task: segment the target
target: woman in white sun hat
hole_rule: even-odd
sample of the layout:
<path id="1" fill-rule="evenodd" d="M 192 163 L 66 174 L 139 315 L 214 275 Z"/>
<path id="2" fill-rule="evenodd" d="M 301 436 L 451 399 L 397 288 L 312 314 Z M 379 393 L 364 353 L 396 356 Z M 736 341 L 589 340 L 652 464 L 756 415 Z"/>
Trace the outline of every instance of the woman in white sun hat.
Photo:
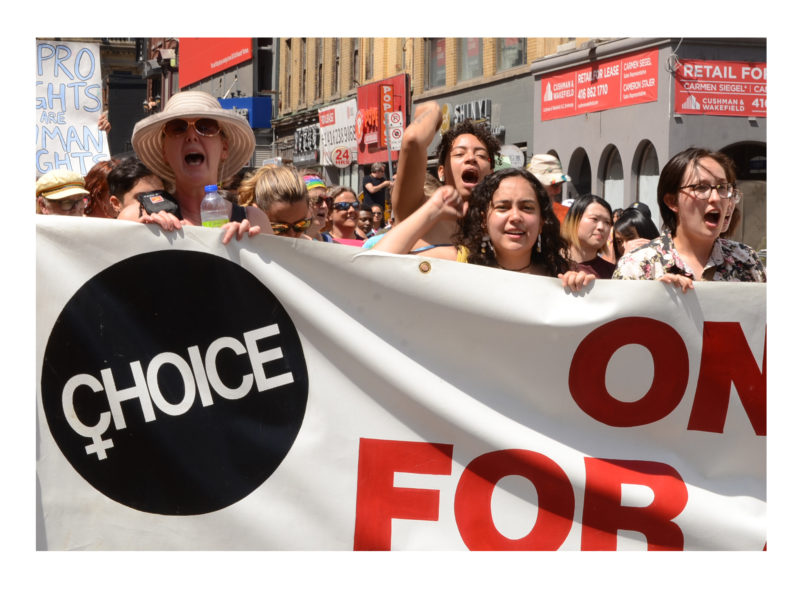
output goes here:
<path id="1" fill-rule="evenodd" d="M 218 101 L 208 93 L 200 91 L 187 91 L 175 94 L 168 101 L 163 111 L 139 121 L 133 129 L 132 144 L 138 156 L 148 168 L 174 188 L 173 194 L 179 206 L 178 215 L 164 211 L 145 213 L 140 206 L 132 205 L 121 212 L 118 218 L 158 224 L 167 231 L 179 229 L 184 225 L 201 225 L 200 205 L 205 194 L 205 185 L 218 184 L 233 175 L 248 162 L 255 146 L 254 134 L 247 121 L 236 113 L 222 109 Z M 246 234 L 271 233 L 269 219 L 257 206 L 243 207 L 230 205 L 230 222 L 223 226 L 223 243 L 227 243 L 234 235 L 240 240 Z"/>

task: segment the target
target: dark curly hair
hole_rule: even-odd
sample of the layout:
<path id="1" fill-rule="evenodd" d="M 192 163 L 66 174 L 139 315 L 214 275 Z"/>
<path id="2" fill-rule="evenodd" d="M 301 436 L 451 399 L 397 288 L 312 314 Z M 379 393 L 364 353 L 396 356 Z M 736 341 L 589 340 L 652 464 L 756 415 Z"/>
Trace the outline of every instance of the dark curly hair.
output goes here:
<path id="1" fill-rule="evenodd" d="M 449 129 L 442 135 L 440 143 L 437 148 L 438 162 L 438 166 L 444 166 L 452 148 L 453 143 L 458 136 L 465 134 L 469 134 L 473 135 L 484 144 L 491 158 L 491 163 L 493 170 L 500 157 L 500 142 L 491 132 L 488 126 L 484 123 L 477 123 L 469 119 L 459 123 L 454 127 Z"/>
<path id="2" fill-rule="evenodd" d="M 465 246 L 468 250 L 468 263 L 495 267 L 499 267 L 491 244 L 483 242 L 487 235 L 485 223 L 489 205 L 502 180 L 511 177 L 523 177 L 534 190 L 540 207 L 543 221 L 541 233 L 541 252 L 535 243 L 531 251 L 531 264 L 542 266 L 551 277 L 570 270 L 573 266 L 568 257 L 568 245 L 560 234 L 560 224 L 554 212 L 549 197 L 544 188 L 535 177 L 526 170 L 515 168 L 508 168 L 492 173 L 473 189 L 468 212 L 459 222 L 459 227 L 454 239 L 455 244 Z"/>

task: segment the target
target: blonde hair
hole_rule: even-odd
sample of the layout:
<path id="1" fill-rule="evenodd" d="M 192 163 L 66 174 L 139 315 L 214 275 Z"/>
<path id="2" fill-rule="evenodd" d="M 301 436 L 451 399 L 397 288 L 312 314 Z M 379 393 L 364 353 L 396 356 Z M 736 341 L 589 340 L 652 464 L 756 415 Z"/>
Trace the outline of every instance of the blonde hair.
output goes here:
<path id="1" fill-rule="evenodd" d="M 265 165 L 241 181 L 238 191 L 238 201 L 240 205 L 245 206 L 257 205 L 261 210 L 267 213 L 275 202 L 285 202 L 292 203 L 304 201 L 310 206 L 310 201 L 304 181 L 293 167 L 278 165 Z"/>
<path id="2" fill-rule="evenodd" d="M 426 175 L 424 184 L 423 188 L 423 192 L 426 199 L 430 198 L 434 194 L 437 189 L 444 184 L 429 172 Z"/>

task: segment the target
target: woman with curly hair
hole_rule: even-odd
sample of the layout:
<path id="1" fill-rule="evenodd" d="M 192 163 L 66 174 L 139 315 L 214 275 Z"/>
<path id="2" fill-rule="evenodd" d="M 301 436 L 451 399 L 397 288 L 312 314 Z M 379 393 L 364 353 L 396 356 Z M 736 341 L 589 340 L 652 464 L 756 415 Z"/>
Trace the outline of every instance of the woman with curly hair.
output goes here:
<path id="1" fill-rule="evenodd" d="M 442 258 L 525 273 L 562 278 L 565 287 L 578 291 L 595 277 L 591 275 L 570 270 L 573 266 L 567 257 L 568 246 L 559 233 L 559 225 L 546 191 L 533 175 L 524 170 L 510 168 L 490 174 L 473 191 L 468 204 L 452 186 L 442 186 L 414 213 L 398 224 L 376 245 L 375 249 L 395 253 L 408 253 L 419 238 L 440 220 L 458 218 L 458 227 L 448 254 Z"/>
<path id="2" fill-rule="evenodd" d="M 557 276 L 570 270 L 570 262 L 567 256 L 568 246 L 559 233 L 560 226 L 546 191 L 534 176 L 522 169 L 505 169 L 487 177 L 482 184 L 476 187 L 468 210 L 460 223 L 459 230 L 455 237 L 461 261 L 504 269 L 541 275 Z"/>

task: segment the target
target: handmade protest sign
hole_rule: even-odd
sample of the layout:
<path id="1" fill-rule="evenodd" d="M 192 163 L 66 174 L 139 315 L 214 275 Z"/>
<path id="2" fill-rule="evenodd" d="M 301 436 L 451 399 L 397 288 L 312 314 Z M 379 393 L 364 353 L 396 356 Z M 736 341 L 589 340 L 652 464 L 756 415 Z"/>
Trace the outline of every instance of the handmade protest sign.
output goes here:
<path id="1" fill-rule="evenodd" d="M 95 163 L 110 158 L 106 133 L 98 129 L 98 120 L 103 111 L 102 96 L 102 84 L 99 49 L 98 44 L 55 41 L 37 40 L 36 73 L 36 167 L 37 175 L 61 168 L 85 174 Z"/>

